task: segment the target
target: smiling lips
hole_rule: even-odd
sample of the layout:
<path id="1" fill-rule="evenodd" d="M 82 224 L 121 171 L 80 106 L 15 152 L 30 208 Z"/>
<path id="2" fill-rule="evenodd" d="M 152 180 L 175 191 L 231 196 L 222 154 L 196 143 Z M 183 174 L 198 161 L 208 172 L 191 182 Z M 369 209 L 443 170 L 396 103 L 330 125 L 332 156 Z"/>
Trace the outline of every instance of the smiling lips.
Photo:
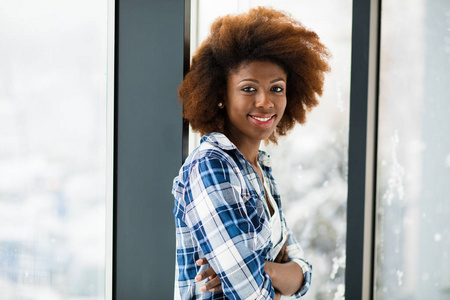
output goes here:
<path id="1" fill-rule="evenodd" d="M 275 118 L 275 115 L 258 116 L 250 115 L 249 116 L 250 118 L 256 126 L 263 127 L 268 127 L 271 125 Z"/>

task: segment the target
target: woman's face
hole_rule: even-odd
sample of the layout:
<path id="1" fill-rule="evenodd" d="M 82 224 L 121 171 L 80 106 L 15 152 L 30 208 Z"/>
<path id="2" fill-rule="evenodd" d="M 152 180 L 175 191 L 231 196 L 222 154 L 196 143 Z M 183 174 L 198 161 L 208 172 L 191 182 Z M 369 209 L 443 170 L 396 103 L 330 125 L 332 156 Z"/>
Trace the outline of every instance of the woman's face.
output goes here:
<path id="1" fill-rule="evenodd" d="M 253 61 L 253 62 L 241 65 L 238 69 L 230 73 L 227 79 L 227 87 L 225 99 L 225 107 L 227 114 L 227 120 L 226 125 L 227 133 L 231 134 L 232 140 L 241 142 L 248 141 L 259 143 L 270 136 L 283 116 L 287 101 L 286 97 L 287 75 L 283 69 L 278 65 L 274 63 L 266 61 Z"/>

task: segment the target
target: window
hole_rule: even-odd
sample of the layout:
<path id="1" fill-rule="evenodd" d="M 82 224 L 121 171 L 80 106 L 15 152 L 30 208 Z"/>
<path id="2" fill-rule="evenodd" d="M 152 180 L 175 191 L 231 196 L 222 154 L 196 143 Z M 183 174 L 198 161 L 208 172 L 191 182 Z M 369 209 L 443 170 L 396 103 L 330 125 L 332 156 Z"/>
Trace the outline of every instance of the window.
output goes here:
<path id="1" fill-rule="evenodd" d="M 106 1 L 1 1 L 0 6 L 0 38 L 3 42 L 0 58 L 0 162 L 0 283 L 2 299 L 104 299 L 110 275 L 111 244 L 111 187 L 112 169 L 111 100 L 108 96 L 107 68 L 107 19 L 108 9 Z"/>
<path id="2" fill-rule="evenodd" d="M 115 242 L 115 282 L 111 281 L 112 208 L 112 81 L 113 2 L 85 1 L 0 1 L 0 35 L 2 42 L 0 61 L 0 284 L 2 296 L 9 299 L 110 299 L 113 292 L 118 299 L 157 297 L 163 299 L 172 297 L 174 259 L 171 181 L 181 163 L 181 118 L 175 90 L 182 77 L 183 7 L 191 1 L 115 1 L 120 7 L 119 27 L 116 32 L 117 61 L 117 98 L 121 106 L 117 108 L 119 151 L 115 155 L 117 163 Z M 267 4 L 290 12 L 318 33 L 331 50 L 333 71 L 327 79 L 325 95 L 305 126 L 298 128 L 272 152 L 274 157 L 285 154 L 293 161 L 277 160 L 274 172 L 282 188 L 284 203 L 293 209 L 289 221 L 314 265 L 314 284 L 306 299 L 342 299 L 345 265 L 346 299 L 447 299 L 449 295 L 449 194 L 450 165 L 448 84 L 450 9 L 448 1 L 414 0 L 406 6 L 387 0 L 381 6 L 381 42 L 379 87 L 368 91 L 368 53 L 375 48 L 369 38 L 374 27 L 370 16 L 377 8 L 378 0 L 300 1 L 192 1 L 192 51 L 203 38 L 212 19 L 219 15 L 246 10 L 251 6 Z M 362 156 L 369 157 L 372 150 L 364 135 L 368 121 L 364 104 L 379 91 L 376 205 L 372 207 L 366 191 L 374 185 L 364 172 L 367 165 Z M 366 256 L 362 246 L 365 239 L 372 241 L 370 226 L 366 228 L 367 211 L 376 215 L 374 270 L 373 288 L 365 286 Z M 316 141 L 333 149 L 318 147 L 327 160 L 303 161 L 315 150 L 302 147 L 310 144 L 312 132 Z M 352 75 L 352 122 L 350 126 L 350 144 L 346 144 L 350 70 Z M 346 203 L 346 146 L 350 150 L 348 180 L 365 177 L 348 184 L 348 199 Z M 332 196 L 326 210 L 319 210 L 316 202 Z M 323 217 L 322 223 L 306 222 L 305 215 Z M 300 190 L 291 190 L 290 180 L 304 181 Z M 284 181 L 285 162 L 295 175 Z M 352 65 L 350 69 L 350 34 L 353 40 Z M 322 119 L 326 119 L 338 129 L 332 132 Z M 348 203 L 349 224 L 345 224 L 345 209 Z M 345 230 L 351 247 L 345 248 Z M 167 84 L 161 89 L 161 77 Z M 330 190 L 340 192 L 330 196 Z"/>
<path id="3" fill-rule="evenodd" d="M 375 299 L 448 299 L 450 295 L 450 186 L 450 155 L 449 122 L 450 104 L 448 100 L 450 76 L 448 71 L 450 66 L 450 3 L 445 0 L 431 1 L 415 0 L 406 8 L 397 1 L 382 1 L 379 116 L 378 137 L 378 167 L 376 235 Z M 399 10 L 403 13 L 399 19 Z"/>

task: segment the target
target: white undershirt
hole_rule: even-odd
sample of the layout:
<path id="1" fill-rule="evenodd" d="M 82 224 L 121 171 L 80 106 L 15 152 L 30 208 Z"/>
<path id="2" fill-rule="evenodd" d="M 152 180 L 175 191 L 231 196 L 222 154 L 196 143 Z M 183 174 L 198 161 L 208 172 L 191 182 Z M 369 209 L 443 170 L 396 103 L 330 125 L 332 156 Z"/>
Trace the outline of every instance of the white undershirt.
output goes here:
<path id="1" fill-rule="evenodd" d="M 271 228 L 272 232 L 271 239 L 273 245 L 277 245 L 282 239 L 283 238 L 282 233 L 281 223 L 280 216 L 276 202 L 270 192 L 267 192 L 267 195 L 270 203 L 274 211 L 273 215 L 272 215 L 270 220 Z M 267 185 L 265 182 L 266 190 L 267 191 Z"/>
<path id="2" fill-rule="evenodd" d="M 260 167 L 263 178 L 263 183 L 265 191 L 266 196 L 269 202 L 272 207 L 274 212 L 270 219 L 271 233 L 271 239 L 273 246 L 275 246 L 281 242 L 284 238 L 282 232 L 282 226 L 278 207 L 276 202 L 272 195 L 272 191 L 270 189 L 270 185 L 264 175 L 261 166 L 258 167 Z M 268 208 L 269 213 L 270 215 L 270 211 Z"/>

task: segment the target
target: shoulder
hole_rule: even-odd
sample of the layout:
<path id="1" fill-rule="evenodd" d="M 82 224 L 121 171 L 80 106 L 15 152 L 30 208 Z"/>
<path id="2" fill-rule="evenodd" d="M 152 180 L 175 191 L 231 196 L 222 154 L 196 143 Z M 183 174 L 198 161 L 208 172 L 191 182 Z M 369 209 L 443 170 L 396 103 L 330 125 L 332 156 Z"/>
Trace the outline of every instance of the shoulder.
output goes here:
<path id="1" fill-rule="evenodd" d="M 226 136 L 220 133 L 213 132 L 209 134 L 202 137 L 200 145 L 190 154 L 183 165 L 184 169 L 192 169 L 192 167 L 200 165 L 206 166 L 210 163 L 214 166 L 223 164 L 224 167 L 234 167 L 237 163 L 237 159 L 233 152 L 238 149 L 228 140 Z"/>
<path id="2" fill-rule="evenodd" d="M 184 183 L 188 183 L 192 178 L 200 176 L 203 178 L 207 178 L 212 176 L 217 177 L 221 181 L 229 181 L 229 177 L 239 172 L 238 160 L 234 154 L 234 146 L 228 147 L 226 136 L 217 133 L 213 133 L 203 137 L 200 146 L 193 151 L 188 157 L 180 170 L 178 180 Z"/>

